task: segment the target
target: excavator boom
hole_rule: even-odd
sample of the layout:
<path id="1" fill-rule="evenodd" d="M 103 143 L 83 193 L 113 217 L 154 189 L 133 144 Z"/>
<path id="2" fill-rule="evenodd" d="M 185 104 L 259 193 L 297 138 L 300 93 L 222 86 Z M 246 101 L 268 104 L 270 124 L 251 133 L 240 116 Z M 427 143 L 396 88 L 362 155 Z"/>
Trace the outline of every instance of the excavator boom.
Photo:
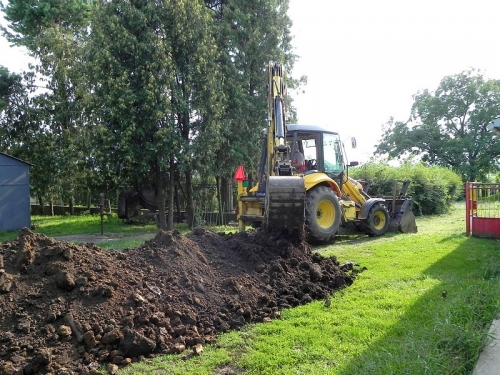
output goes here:
<path id="1" fill-rule="evenodd" d="M 268 71 L 268 109 L 269 115 L 267 131 L 266 160 L 260 161 L 267 165 L 266 174 L 258 177 L 262 184 L 261 189 L 265 195 L 264 224 L 266 229 L 276 231 L 286 231 L 290 233 L 298 233 L 300 237 L 304 237 L 304 217 L 305 187 L 303 177 L 293 175 L 290 157 L 290 149 L 286 142 L 285 105 L 286 88 L 284 80 L 282 67 L 276 63 L 270 63 Z"/>

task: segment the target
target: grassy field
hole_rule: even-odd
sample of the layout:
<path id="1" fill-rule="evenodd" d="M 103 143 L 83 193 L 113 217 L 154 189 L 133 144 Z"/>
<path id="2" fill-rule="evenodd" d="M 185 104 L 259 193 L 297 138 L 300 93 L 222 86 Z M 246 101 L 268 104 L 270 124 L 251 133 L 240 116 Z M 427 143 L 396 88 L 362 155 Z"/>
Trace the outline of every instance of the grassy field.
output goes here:
<path id="1" fill-rule="evenodd" d="M 202 357 L 186 359 L 186 355 L 160 357 L 122 369 L 119 374 L 335 374 L 341 375 L 364 374 L 470 374 L 487 338 L 486 334 L 492 320 L 500 310 L 500 256 L 499 241 L 465 237 L 464 207 L 458 204 L 449 215 L 418 218 L 419 234 L 392 234 L 379 238 L 341 236 L 335 244 L 315 248 L 320 254 L 337 256 L 340 261 L 354 261 L 367 268 L 349 288 L 334 294 L 331 306 L 327 309 L 322 301 L 284 311 L 281 319 L 270 323 L 251 325 L 240 331 L 219 336 L 217 346 L 206 347 Z"/>
<path id="2" fill-rule="evenodd" d="M 48 236 L 55 237 L 71 235 L 90 234 L 101 234 L 101 220 L 99 215 L 78 215 L 74 216 L 68 215 L 63 216 L 31 216 L 31 223 L 38 229 L 32 230 L 37 233 L 42 233 Z M 140 242 L 135 241 L 131 238 L 139 234 L 156 233 L 156 225 L 152 222 L 145 224 L 134 223 L 130 224 L 125 223 L 115 215 L 110 219 L 105 217 L 103 221 L 103 235 L 114 235 L 118 234 L 125 239 L 111 244 L 107 243 L 97 244 L 106 247 L 118 249 L 128 247 L 125 243 L 140 244 Z M 16 237 L 17 232 L 4 232 L 0 234 L 0 241 L 4 241 L 11 240 Z M 184 233 L 189 232 L 186 224 L 180 224 L 175 227 Z"/>
<path id="3" fill-rule="evenodd" d="M 492 320 L 500 310 L 500 241 L 465 236 L 464 205 L 456 205 L 448 215 L 417 218 L 418 234 L 389 234 L 380 238 L 342 235 L 331 245 L 313 248 L 325 256 L 336 256 L 341 262 L 352 261 L 367 269 L 359 275 L 353 285 L 333 295 L 331 306 L 327 308 L 321 301 L 284 311 L 281 319 L 269 323 L 250 325 L 241 330 L 218 336 L 217 345 L 205 346 L 203 356 L 190 358 L 186 354 L 157 357 L 125 368 L 119 374 L 330 374 L 346 375 L 361 374 L 470 374 L 482 348 L 487 340 L 487 331 Z M 38 231 L 54 236 L 72 234 L 71 217 L 64 217 L 57 223 L 51 219 L 34 218 L 33 223 L 40 225 Z M 108 232 L 117 232 L 123 227 L 128 234 L 154 231 L 154 227 L 129 227 L 118 224 Z M 94 222 L 87 224 L 76 224 L 77 233 L 98 233 L 100 229 Z M 129 247 L 121 240 L 113 243 L 113 248 Z"/>
<path id="4" fill-rule="evenodd" d="M 68 235 L 100 233 L 101 228 L 100 225 L 101 221 L 99 215 L 78 215 L 74 216 L 68 215 L 63 216 L 31 216 L 31 224 L 37 228 L 34 232 L 41 233 L 54 237 Z M 103 228 L 105 233 L 113 233 L 117 232 L 124 233 L 130 232 L 132 234 L 140 232 L 155 231 L 154 225 L 123 225 L 122 221 L 116 217 L 109 219 L 104 219 L 104 224 Z M 2 232 L 0 235 L 0 240 L 5 241 L 10 240 L 16 237 L 17 232 Z"/>

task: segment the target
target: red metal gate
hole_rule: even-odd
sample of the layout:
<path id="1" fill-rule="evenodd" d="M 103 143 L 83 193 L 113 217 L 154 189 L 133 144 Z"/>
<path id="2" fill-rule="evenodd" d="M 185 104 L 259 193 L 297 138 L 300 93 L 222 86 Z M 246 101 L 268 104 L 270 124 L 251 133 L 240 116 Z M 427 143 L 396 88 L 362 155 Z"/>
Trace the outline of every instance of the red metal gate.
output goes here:
<path id="1" fill-rule="evenodd" d="M 489 237 L 500 238 L 500 183 L 488 183 L 466 182 L 466 230 L 467 234 L 471 234 L 478 237 Z"/>

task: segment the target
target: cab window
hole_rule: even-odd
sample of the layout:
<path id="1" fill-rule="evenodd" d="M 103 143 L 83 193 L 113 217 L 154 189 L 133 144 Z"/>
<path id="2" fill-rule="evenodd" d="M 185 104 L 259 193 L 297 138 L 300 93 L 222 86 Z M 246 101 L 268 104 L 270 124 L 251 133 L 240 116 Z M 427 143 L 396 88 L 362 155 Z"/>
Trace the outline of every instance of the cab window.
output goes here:
<path id="1" fill-rule="evenodd" d="M 326 173 L 338 174 L 342 172 L 344 168 L 343 163 L 342 155 L 340 145 L 340 141 L 338 135 L 330 134 L 323 134 L 324 163 Z"/>

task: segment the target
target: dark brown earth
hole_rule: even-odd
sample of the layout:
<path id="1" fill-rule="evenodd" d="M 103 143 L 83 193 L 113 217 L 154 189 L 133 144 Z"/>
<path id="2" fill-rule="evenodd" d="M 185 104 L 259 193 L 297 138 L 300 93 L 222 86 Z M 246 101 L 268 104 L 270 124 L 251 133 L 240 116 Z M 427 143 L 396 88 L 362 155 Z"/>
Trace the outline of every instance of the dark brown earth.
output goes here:
<path id="1" fill-rule="evenodd" d="M 333 292 L 352 284 L 356 274 L 352 264 L 340 265 L 334 257 L 326 258 L 312 252 L 305 242 L 292 243 L 285 238 L 262 231 L 233 234 L 220 234 L 197 227 L 191 234 L 185 236 L 176 231 L 159 233 L 141 247 L 120 252 L 105 251 L 93 244 L 79 245 L 57 240 L 23 229 L 15 240 L 0 244 L 0 374 L 81 374 L 96 373 L 99 366 L 106 365 L 110 374 L 134 361 L 164 353 L 178 353 L 188 349 L 195 355 L 201 353 L 204 344 L 213 343 L 217 333 L 237 329 L 250 322 L 266 322 L 280 317 L 280 310 L 328 297 Z"/>

